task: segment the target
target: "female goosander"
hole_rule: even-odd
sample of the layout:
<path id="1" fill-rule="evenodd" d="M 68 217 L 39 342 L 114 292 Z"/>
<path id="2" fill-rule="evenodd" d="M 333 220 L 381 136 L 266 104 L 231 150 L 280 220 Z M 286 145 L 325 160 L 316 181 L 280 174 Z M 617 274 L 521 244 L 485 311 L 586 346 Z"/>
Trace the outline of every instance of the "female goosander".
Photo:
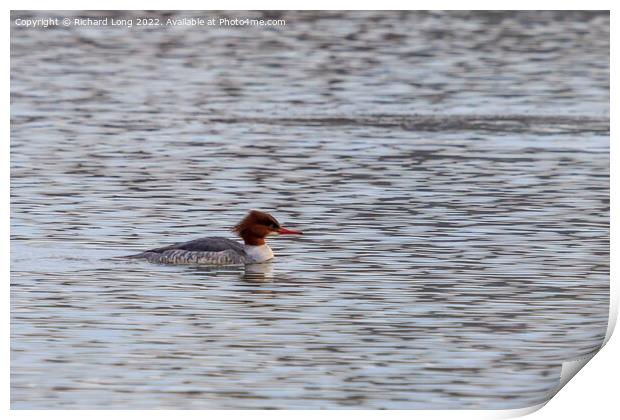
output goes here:
<path id="1" fill-rule="evenodd" d="M 221 265 L 231 265 L 260 263 L 272 259 L 274 255 L 271 249 L 265 242 L 265 237 L 270 235 L 297 234 L 301 236 L 302 232 L 283 228 L 274 217 L 269 214 L 256 210 L 252 210 L 231 230 L 244 240 L 244 244 L 223 237 L 208 237 L 146 251 L 139 254 L 129 256 L 129 258 L 143 258 L 151 262 L 173 264 L 198 264 Z"/>

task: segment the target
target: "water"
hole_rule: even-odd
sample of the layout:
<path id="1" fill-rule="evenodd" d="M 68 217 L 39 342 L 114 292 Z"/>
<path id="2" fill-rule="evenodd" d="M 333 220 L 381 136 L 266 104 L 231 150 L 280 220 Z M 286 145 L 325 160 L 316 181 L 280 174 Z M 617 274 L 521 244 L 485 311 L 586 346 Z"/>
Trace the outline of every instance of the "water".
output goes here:
<path id="1" fill-rule="evenodd" d="M 609 17 L 606 13 L 450 13 L 329 12 L 280 14 L 288 22 L 285 28 L 99 28 L 11 29 L 11 388 L 12 408 L 517 408 L 545 401 L 558 385 L 561 362 L 597 350 L 606 332 L 609 300 Z M 270 211 L 284 226 L 305 231 L 303 238 L 273 238 L 274 262 L 246 269 L 156 265 L 112 258 L 156 246 L 208 235 L 230 235 L 229 229 L 251 207 Z M 65 16 L 60 12 L 12 13 L 12 21 L 21 16 Z M 126 18 L 145 15 L 124 11 L 113 16 Z M 242 11 L 227 16 L 255 16 Z"/>

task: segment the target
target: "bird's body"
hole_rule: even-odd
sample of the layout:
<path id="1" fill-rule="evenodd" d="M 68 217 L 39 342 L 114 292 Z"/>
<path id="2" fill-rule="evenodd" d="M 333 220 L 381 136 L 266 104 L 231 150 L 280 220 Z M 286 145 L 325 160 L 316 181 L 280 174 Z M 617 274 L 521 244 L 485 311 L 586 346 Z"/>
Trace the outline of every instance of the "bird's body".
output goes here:
<path id="1" fill-rule="evenodd" d="M 230 239 L 219 237 L 208 237 L 149 250 L 129 257 L 145 259 L 151 262 L 169 264 L 195 264 L 218 265 L 235 265 L 261 263 L 272 259 L 274 255 L 270 247 L 265 243 L 264 238 L 269 235 L 288 234 L 301 234 L 301 232 L 285 229 L 269 214 L 253 210 L 237 225 L 232 229 L 244 240 L 243 244 Z"/>
<path id="2" fill-rule="evenodd" d="M 171 264 L 198 264 L 221 265 L 235 265 L 256 263 L 260 263 L 273 258 L 273 253 L 267 244 L 257 246 L 245 245 L 230 239 L 218 237 L 212 237 L 210 238 L 203 238 L 183 243 L 174 244 L 169 246 L 146 251 L 131 257 L 136 258 L 144 258 L 151 262 Z"/>

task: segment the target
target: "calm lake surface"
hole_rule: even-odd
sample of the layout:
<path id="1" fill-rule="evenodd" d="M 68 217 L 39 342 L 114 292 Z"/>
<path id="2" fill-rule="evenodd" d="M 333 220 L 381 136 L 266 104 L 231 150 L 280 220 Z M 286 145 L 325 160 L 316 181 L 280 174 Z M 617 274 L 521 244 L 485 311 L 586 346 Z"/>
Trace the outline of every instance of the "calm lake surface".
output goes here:
<path id="1" fill-rule="evenodd" d="M 286 27 L 154 27 L 67 27 L 28 29 L 14 25 L 17 17 L 67 16 L 59 12 L 13 12 L 11 19 L 11 400 L 14 409 L 263 408 L 426 408 L 517 408 L 544 402 L 557 387 L 561 363 L 599 349 L 606 332 L 609 300 L 609 15 L 605 13 L 414 13 L 328 12 L 264 14 L 286 20 Z M 241 267 L 166 266 L 114 258 L 153 247 L 204 236 L 231 236 L 229 230 L 251 207 L 270 211 L 284 226 L 305 231 L 303 237 L 270 239 L 276 258 L 265 265 Z M 87 14 L 122 18 L 210 16 L 214 13 L 149 13 Z M 258 13 L 230 12 L 225 16 L 254 18 Z"/>

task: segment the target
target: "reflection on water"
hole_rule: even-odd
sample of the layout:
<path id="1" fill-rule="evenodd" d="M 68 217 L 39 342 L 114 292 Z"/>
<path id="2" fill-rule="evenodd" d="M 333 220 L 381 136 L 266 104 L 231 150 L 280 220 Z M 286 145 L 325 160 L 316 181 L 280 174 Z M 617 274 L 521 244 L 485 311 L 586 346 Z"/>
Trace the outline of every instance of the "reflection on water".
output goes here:
<path id="1" fill-rule="evenodd" d="M 609 298 L 608 13 L 406 13 L 330 12 L 320 16 L 315 13 L 283 13 L 287 28 L 154 29 L 70 28 L 45 31 L 12 28 L 11 201 L 12 408 L 514 408 L 542 402 L 558 383 L 560 362 L 598 349 L 605 334 Z M 221 268 L 159 265 L 113 258 L 152 247 L 209 235 L 224 235 L 250 207 L 270 211 L 284 224 L 305 231 L 302 238 L 269 240 L 277 258 L 265 265 Z"/>
<path id="2" fill-rule="evenodd" d="M 246 265 L 244 271 L 244 279 L 248 281 L 260 282 L 271 281 L 274 277 L 273 266 L 271 261 L 260 264 L 254 264 Z"/>

